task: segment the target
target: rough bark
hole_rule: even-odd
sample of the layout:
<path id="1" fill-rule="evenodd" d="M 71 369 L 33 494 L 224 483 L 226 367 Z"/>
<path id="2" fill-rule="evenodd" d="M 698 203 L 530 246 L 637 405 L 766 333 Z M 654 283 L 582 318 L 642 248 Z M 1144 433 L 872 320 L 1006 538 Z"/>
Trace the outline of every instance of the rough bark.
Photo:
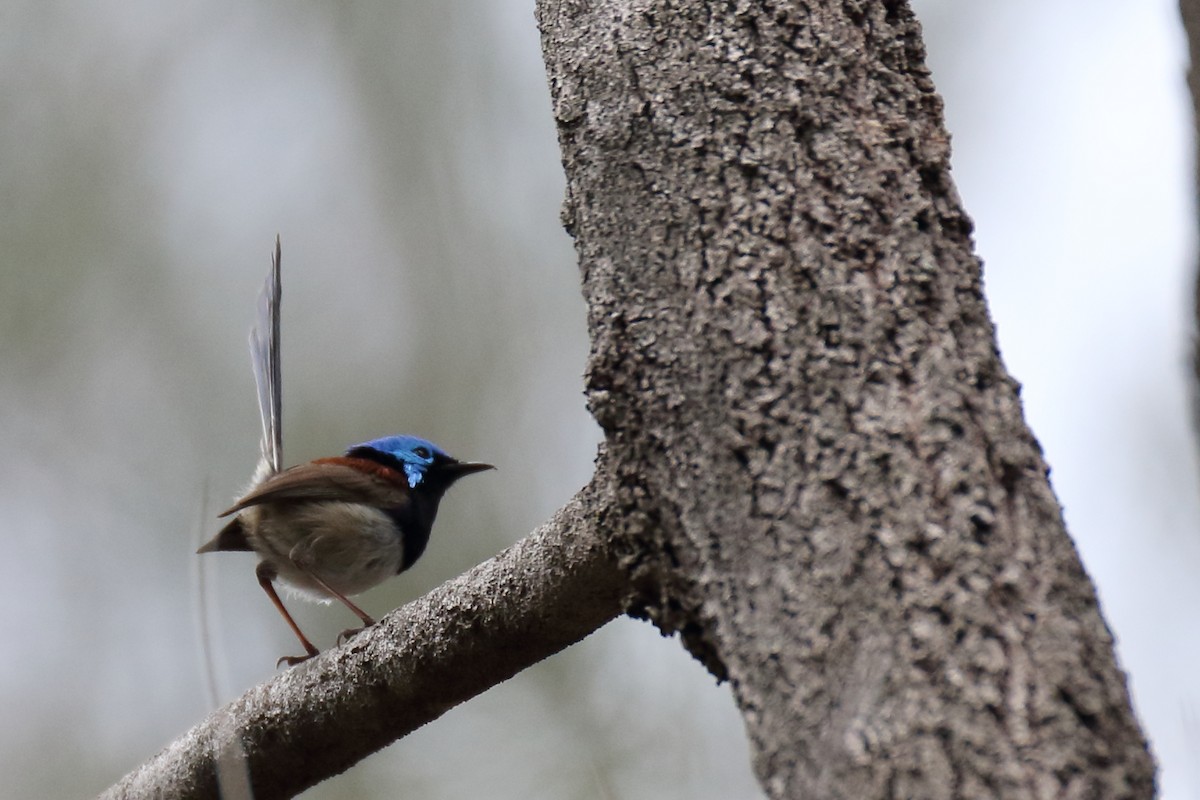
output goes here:
<path id="1" fill-rule="evenodd" d="M 1017 386 L 1000 364 L 965 214 L 952 185 L 941 105 L 926 69 L 918 25 L 904 2 L 666 2 L 662 0 L 540 0 L 537 6 L 568 185 L 563 217 L 578 246 L 593 344 L 587 377 L 589 404 L 605 431 L 617 492 L 617 546 L 638 590 L 636 608 L 666 631 L 680 631 L 692 652 L 732 685 L 751 737 L 757 775 L 772 798 L 1150 797 L 1155 773 L 1091 586 L 1065 529 L 1038 446 L 1023 421 Z"/>
<path id="2" fill-rule="evenodd" d="M 624 582 L 608 549 L 604 508 L 610 507 L 603 472 L 545 525 L 508 550 L 389 615 L 346 645 L 284 672 L 216 712 L 102 795 L 108 799 L 250 797 L 260 800 L 290 797 L 356 762 L 527 667 L 581 639 L 620 613 Z"/>

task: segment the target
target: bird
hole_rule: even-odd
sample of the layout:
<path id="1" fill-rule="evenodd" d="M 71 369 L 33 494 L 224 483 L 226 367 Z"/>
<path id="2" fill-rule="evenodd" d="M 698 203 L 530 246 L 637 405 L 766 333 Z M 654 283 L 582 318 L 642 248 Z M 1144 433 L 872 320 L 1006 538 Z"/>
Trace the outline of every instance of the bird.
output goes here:
<path id="1" fill-rule="evenodd" d="M 281 245 L 277 235 L 270 271 L 259 299 L 257 319 L 249 339 L 262 426 L 260 458 L 248 490 L 218 517 L 231 519 L 196 552 L 251 551 L 257 554 L 256 579 L 305 649 L 305 655 L 281 657 L 275 666 L 298 664 L 320 654 L 287 609 L 274 585 L 278 580 L 301 596 L 326 602 L 338 600 L 361 620 L 362 627 L 345 630 L 337 639 L 339 646 L 376 621 L 348 598 L 410 568 L 425 551 L 443 494 L 462 477 L 494 468 L 491 464 L 457 460 L 428 440 L 412 435 L 390 435 L 353 445 L 340 456 L 322 458 L 282 469 L 282 405 L 280 353 Z"/>

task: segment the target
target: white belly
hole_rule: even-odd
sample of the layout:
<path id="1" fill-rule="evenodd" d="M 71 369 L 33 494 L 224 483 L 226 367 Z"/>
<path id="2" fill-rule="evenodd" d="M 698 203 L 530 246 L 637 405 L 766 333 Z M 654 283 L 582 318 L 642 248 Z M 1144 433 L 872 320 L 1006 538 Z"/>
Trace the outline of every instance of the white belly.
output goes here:
<path id="1" fill-rule="evenodd" d="M 403 560 L 402 541 L 390 517 L 380 510 L 367 506 L 341 502 L 303 504 L 292 508 L 257 506 L 243 512 L 248 541 L 262 559 L 272 565 L 284 584 L 313 599 L 332 600 L 312 577 L 313 572 L 338 592 L 348 596 L 360 593 L 397 574 Z"/>

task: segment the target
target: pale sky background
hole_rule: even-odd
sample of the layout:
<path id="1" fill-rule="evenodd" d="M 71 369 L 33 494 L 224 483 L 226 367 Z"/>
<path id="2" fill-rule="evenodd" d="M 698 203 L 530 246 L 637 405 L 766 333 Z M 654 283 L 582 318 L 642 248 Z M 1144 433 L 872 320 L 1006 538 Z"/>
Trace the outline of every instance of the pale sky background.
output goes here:
<path id="1" fill-rule="evenodd" d="M 398 431 L 424 434 L 459 456 L 498 463 L 500 470 L 465 482 L 448 496 L 428 553 L 411 572 L 362 598 L 379 615 L 502 549 L 537 525 L 587 480 L 598 435 L 579 394 L 587 339 L 573 251 L 557 220 L 563 185 L 531 2 L 279 2 L 100 0 L 85 5 L 6 0 L 0 3 L 0 510 L 7 552 L 0 562 L 0 720 L 0 797 L 84 797 L 100 791 L 199 719 L 209 709 L 197 632 L 196 544 L 248 478 L 257 453 L 257 419 L 244 341 L 275 232 L 284 239 L 285 459 L 294 462 L 341 451 L 347 444 Z M 1184 43 L 1170 0 L 923 0 L 917 3 L 954 140 L 954 175 L 972 218 L 1005 363 L 1024 386 L 1027 414 L 1053 468 L 1052 479 L 1129 671 L 1138 710 L 1160 761 L 1163 798 L 1200 798 L 1200 506 L 1186 384 L 1189 300 L 1196 241 Z M 620 619 L 587 641 L 456 710 L 305 797 L 756 798 L 744 736 L 732 699 L 677 645 L 643 623 Z M 222 702 L 272 676 L 275 658 L 295 645 L 254 580 L 251 557 L 211 556 L 213 650 Z M 351 621 L 340 609 L 300 606 L 300 620 L 323 648 Z"/>

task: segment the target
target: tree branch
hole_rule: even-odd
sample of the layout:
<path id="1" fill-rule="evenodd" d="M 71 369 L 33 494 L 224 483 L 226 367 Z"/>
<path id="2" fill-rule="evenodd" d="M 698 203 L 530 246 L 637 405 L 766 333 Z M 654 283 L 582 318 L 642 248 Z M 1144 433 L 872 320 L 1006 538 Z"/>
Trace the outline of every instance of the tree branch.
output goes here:
<path id="1" fill-rule="evenodd" d="M 583 638 L 620 613 L 625 582 L 606 540 L 611 495 L 602 468 L 594 479 L 544 525 L 506 551 L 392 613 L 348 644 L 281 674 L 214 713 L 101 796 L 107 800 L 150 797 L 209 798 L 218 796 L 218 768 L 226 797 L 236 782 L 248 780 L 255 800 L 289 797 L 345 769 L 459 704 Z"/>

